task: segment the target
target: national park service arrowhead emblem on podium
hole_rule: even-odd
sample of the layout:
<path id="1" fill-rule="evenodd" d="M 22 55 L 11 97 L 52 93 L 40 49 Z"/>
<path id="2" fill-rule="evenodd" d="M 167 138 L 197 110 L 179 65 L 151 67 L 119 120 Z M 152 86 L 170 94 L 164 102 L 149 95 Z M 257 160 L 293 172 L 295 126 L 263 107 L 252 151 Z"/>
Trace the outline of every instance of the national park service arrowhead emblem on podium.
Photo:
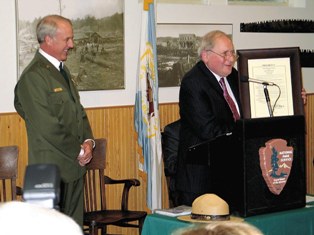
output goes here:
<path id="1" fill-rule="evenodd" d="M 282 139 L 273 139 L 266 142 L 265 145 L 267 147 L 261 147 L 259 150 L 260 165 L 262 172 L 263 177 L 270 191 L 275 195 L 279 195 L 285 186 L 290 174 L 293 161 L 293 147 L 287 146 L 287 141 Z"/>

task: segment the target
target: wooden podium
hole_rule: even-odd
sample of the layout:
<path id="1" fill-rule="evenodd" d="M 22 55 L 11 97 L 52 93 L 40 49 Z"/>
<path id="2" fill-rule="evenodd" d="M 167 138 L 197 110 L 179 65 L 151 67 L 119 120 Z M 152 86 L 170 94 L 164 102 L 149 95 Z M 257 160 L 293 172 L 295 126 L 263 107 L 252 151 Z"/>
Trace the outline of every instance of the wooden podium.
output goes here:
<path id="1" fill-rule="evenodd" d="M 305 173 L 305 125 L 304 116 L 300 115 L 298 116 L 288 116 L 267 118 L 245 119 L 237 121 L 235 129 L 232 134 L 216 138 L 208 143 L 207 149 L 209 154 L 210 177 L 213 184 L 212 191 L 228 202 L 231 213 L 244 217 L 266 213 L 296 208 L 304 207 L 306 190 Z M 274 147 L 267 150 L 272 150 L 271 154 L 267 154 L 266 147 L 267 142 L 275 142 L 278 140 L 286 141 L 288 150 L 279 150 Z M 278 185 L 283 181 L 286 176 L 286 181 L 281 190 L 276 191 Z M 279 159 L 282 152 L 284 159 Z M 291 165 L 287 164 L 290 160 Z"/>

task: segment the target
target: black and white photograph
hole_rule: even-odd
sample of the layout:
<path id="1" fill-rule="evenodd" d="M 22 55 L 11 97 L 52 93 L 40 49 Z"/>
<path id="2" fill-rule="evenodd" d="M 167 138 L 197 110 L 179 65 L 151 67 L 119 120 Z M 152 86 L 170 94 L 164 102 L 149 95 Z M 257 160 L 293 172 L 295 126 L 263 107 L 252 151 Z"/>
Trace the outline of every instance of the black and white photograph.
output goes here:
<path id="1" fill-rule="evenodd" d="M 74 33 L 74 47 L 70 53 L 66 62 L 71 71 L 72 78 L 79 91 L 98 90 L 112 90 L 125 88 L 124 73 L 124 0 L 94 0 L 90 1 L 80 0 L 51 0 L 47 1 L 37 0 L 16 0 L 17 12 L 17 16 L 18 78 L 29 62 L 38 48 L 38 44 L 35 33 L 37 22 L 44 16 L 50 14 L 58 14 L 70 19 L 72 21 Z M 30 4 L 33 7 L 29 8 Z"/>
<path id="2" fill-rule="evenodd" d="M 197 52 L 201 38 L 208 32 L 212 30 L 221 30 L 232 36 L 232 31 L 233 27 L 232 24 L 183 24 L 159 23 L 156 31 L 157 39 L 157 53 L 158 67 L 159 87 L 173 87 L 180 86 L 182 77 L 199 59 Z"/>

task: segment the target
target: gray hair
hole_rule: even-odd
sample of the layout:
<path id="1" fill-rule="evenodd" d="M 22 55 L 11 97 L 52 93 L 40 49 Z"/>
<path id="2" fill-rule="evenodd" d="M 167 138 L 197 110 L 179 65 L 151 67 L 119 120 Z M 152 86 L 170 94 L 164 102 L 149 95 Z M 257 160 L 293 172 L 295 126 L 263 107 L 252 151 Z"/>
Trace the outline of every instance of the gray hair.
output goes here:
<path id="1" fill-rule="evenodd" d="M 200 57 L 202 52 L 205 50 L 209 50 L 213 48 L 215 45 L 216 39 L 220 37 L 227 37 L 231 38 L 227 34 L 219 30 L 216 30 L 209 32 L 202 37 L 201 43 L 198 49 L 198 56 Z"/>
<path id="2" fill-rule="evenodd" d="M 36 29 L 37 41 L 38 39 L 39 44 L 43 43 L 46 36 L 53 37 L 55 36 L 58 26 L 58 21 L 66 21 L 70 23 L 72 25 L 71 21 L 68 19 L 59 15 L 48 15 L 41 19 L 38 23 Z"/>

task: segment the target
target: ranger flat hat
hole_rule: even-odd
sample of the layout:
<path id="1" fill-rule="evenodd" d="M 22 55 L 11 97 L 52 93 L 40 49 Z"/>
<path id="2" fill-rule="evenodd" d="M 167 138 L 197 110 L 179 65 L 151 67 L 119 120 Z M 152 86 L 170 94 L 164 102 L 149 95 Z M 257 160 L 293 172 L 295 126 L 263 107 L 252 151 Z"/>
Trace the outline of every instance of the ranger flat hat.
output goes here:
<path id="1" fill-rule="evenodd" d="M 243 221 L 243 219 L 241 218 L 230 216 L 229 207 L 228 203 L 221 198 L 215 194 L 204 194 L 195 199 L 192 204 L 192 212 L 190 215 L 180 216 L 177 218 L 180 220 L 191 222 L 199 222 L 222 221 L 228 221 L 230 220 L 235 221 L 235 220 L 239 221 Z"/>

